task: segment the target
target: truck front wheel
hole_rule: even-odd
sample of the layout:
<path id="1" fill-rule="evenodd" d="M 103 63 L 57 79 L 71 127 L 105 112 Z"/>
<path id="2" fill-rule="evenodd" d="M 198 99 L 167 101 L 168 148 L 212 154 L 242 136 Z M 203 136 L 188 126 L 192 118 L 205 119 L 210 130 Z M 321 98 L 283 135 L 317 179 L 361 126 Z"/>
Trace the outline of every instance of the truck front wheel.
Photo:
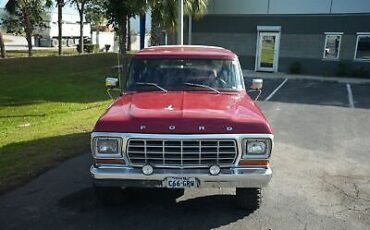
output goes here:
<path id="1" fill-rule="evenodd" d="M 261 188 L 236 188 L 236 195 L 237 205 L 242 208 L 250 211 L 254 211 L 258 209 L 260 207 L 262 200 L 262 193 Z"/>
<path id="2" fill-rule="evenodd" d="M 67 39 L 67 46 L 70 47 L 74 46 L 74 40 L 72 39 Z"/>
<path id="3" fill-rule="evenodd" d="M 59 43 L 58 39 L 55 38 L 51 40 L 51 47 L 58 47 Z"/>

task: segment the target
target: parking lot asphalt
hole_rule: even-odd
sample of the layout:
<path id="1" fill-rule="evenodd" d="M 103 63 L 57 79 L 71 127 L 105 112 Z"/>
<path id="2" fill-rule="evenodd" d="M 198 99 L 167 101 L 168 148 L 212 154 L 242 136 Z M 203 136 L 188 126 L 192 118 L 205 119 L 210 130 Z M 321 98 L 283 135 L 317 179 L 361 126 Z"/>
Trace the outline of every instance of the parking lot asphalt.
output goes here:
<path id="1" fill-rule="evenodd" d="M 252 213 L 238 209 L 234 204 L 234 189 L 215 189 L 185 190 L 184 194 L 176 190 L 125 190 L 121 201 L 113 206 L 104 206 L 98 203 L 94 196 L 89 175 L 90 155 L 86 153 L 65 162 L 58 167 L 47 172 L 27 184 L 0 197 L 0 229 L 192 229 L 367 229 L 370 225 L 370 143 L 369 138 L 370 118 L 370 84 L 349 84 L 353 95 L 351 104 L 347 83 L 325 82 L 306 80 L 265 79 L 264 90 L 258 103 L 270 122 L 275 132 L 275 143 L 272 159 L 274 175 L 271 183 L 264 191 L 264 202 L 260 209 Z"/>
<path id="2" fill-rule="evenodd" d="M 264 82 L 263 90 L 261 95 L 260 100 L 266 101 L 267 98 L 269 101 L 291 103 L 306 104 L 319 105 L 363 108 L 370 109 L 370 83 L 351 83 L 305 79 L 285 79 L 279 78 L 275 79 L 267 78 Z M 352 97 L 352 106 L 350 101 Z"/>

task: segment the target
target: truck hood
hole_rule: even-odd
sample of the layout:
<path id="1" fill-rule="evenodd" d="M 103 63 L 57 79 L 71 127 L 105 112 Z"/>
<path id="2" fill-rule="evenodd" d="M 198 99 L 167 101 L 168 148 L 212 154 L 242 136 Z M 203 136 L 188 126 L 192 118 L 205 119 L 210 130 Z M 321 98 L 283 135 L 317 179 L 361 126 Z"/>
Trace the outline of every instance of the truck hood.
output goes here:
<path id="1" fill-rule="evenodd" d="M 271 129 L 266 119 L 254 101 L 244 92 L 227 92 L 219 94 L 207 91 L 185 91 L 167 92 L 156 91 L 152 92 L 137 92 L 124 94 L 113 103 L 97 122 L 94 129 L 95 132 L 118 132 L 133 133 L 172 134 L 213 134 L 236 133 L 272 133 Z"/>

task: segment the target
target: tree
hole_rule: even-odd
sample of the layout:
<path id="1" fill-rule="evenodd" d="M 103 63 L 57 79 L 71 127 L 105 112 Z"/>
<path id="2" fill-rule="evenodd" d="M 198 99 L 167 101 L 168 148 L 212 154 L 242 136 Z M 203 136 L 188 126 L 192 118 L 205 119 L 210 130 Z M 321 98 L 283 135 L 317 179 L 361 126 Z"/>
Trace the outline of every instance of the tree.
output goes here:
<path id="1" fill-rule="evenodd" d="M 96 33 L 96 43 L 98 46 L 99 48 L 99 37 L 100 27 L 106 22 L 105 13 L 105 12 L 102 6 L 103 0 L 90 0 L 86 6 L 86 13 L 85 15 L 86 21 L 90 22 L 93 27 L 95 27 Z"/>
<path id="2" fill-rule="evenodd" d="M 56 0 L 57 7 L 58 11 L 58 54 L 61 55 L 62 55 L 62 14 L 63 8 L 65 5 L 65 1 L 63 0 Z"/>
<path id="3" fill-rule="evenodd" d="M 83 33 L 84 25 L 84 15 L 86 7 L 86 5 L 92 0 L 72 0 L 71 3 L 73 5 L 75 5 L 78 11 L 80 20 L 79 25 L 80 23 L 80 30 L 79 47 L 79 52 L 81 55 L 84 51 L 84 37 Z"/>
<path id="4" fill-rule="evenodd" d="M 25 33 L 28 46 L 28 55 L 32 57 L 32 37 L 34 32 L 38 28 L 47 27 L 44 23 L 45 11 L 45 7 L 51 7 L 51 0 L 10 0 L 6 3 L 5 8 L 8 13 L 3 20 L 3 22 L 9 33 L 10 32 L 20 34 L 25 31 Z"/>
<path id="5" fill-rule="evenodd" d="M 123 73 L 126 74 L 127 72 L 127 60 L 126 55 L 127 49 L 126 45 L 127 37 L 127 20 L 129 16 L 138 15 L 145 12 L 147 8 L 146 0 L 105 0 L 103 4 L 103 9 L 105 9 L 106 18 L 108 19 L 108 23 L 113 25 L 115 29 L 119 35 L 119 42 L 120 52 L 122 63 Z"/>
<path id="6" fill-rule="evenodd" d="M 3 58 L 5 58 L 6 55 L 4 41 L 3 36 L 1 30 L 0 31 L 0 56 Z"/>
<path id="7" fill-rule="evenodd" d="M 128 16 L 127 29 L 127 40 L 128 38 L 127 43 L 127 50 L 130 51 L 131 51 L 131 26 L 130 22 L 131 16 Z"/>
<path id="8" fill-rule="evenodd" d="M 1 20 L 0 22 L 0 56 L 1 58 L 5 58 L 6 57 L 6 53 L 4 41 L 3 34 L 2 35 Z"/>
<path id="9" fill-rule="evenodd" d="M 160 37 L 161 27 L 171 32 L 175 31 L 177 23 L 177 0 L 169 0 L 165 1 L 161 0 L 150 0 L 149 2 L 151 9 L 152 17 L 151 40 L 151 45 L 159 45 L 160 41 Z M 200 18 L 205 14 L 207 10 L 208 0 L 184 0 L 184 13 L 195 18 Z"/>

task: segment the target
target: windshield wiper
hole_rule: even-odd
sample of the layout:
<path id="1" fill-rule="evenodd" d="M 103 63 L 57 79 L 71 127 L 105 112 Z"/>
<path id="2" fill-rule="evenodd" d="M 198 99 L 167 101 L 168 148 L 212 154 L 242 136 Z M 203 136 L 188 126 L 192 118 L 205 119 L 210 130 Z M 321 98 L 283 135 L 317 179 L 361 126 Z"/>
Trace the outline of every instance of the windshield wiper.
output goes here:
<path id="1" fill-rule="evenodd" d="M 189 83 L 185 83 L 185 85 L 199 87 L 208 89 L 213 91 L 219 94 L 221 93 L 220 91 L 216 89 L 206 85 L 199 84 Z"/>
<path id="2" fill-rule="evenodd" d="M 144 85 L 153 86 L 165 92 L 169 92 L 167 90 L 159 86 L 159 85 L 155 83 L 145 82 L 138 82 L 135 84 L 140 85 Z"/>

